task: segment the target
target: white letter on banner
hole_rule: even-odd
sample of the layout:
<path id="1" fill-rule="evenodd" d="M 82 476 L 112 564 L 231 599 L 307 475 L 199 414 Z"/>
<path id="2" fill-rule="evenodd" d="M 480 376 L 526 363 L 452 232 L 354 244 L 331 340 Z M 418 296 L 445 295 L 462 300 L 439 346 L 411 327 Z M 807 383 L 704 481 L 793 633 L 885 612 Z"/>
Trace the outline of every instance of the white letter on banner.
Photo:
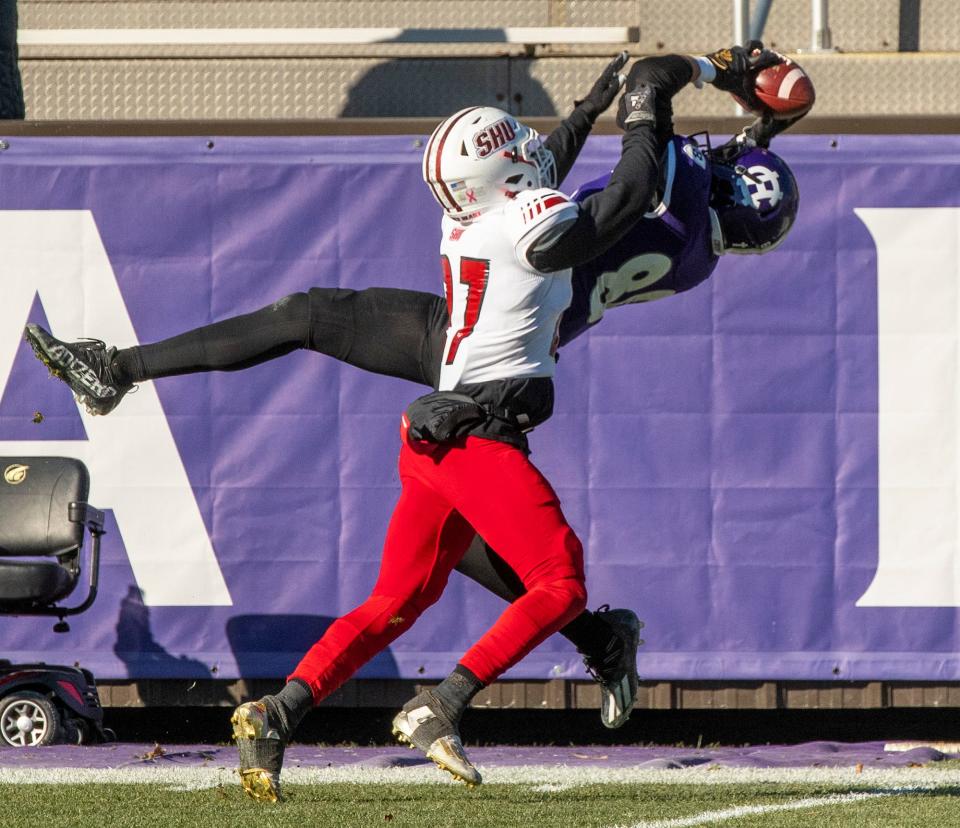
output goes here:
<path id="1" fill-rule="evenodd" d="M 958 475 L 958 431 L 960 427 L 960 362 L 958 351 L 958 318 L 960 314 L 960 208 L 862 208 L 855 211 L 871 233 L 877 249 L 878 284 L 879 436 L 879 560 L 874 579 L 856 606 L 960 607 L 960 502 L 960 479 Z"/>
<path id="2" fill-rule="evenodd" d="M 90 501 L 97 507 L 113 509 L 137 583 L 147 605 L 232 605 L 231 599 L 153 383 L 145 382 L 108 417 L 92 417 L 80 409 L 88 441 L 0 441 L 0 454 L 69 455 L 85 461 L 91 473 Z M 91 334 L 123 346 L 137 344 L 136 336 L 91 211 L 3 211 L 0 223 L 0 279 L 5 293 L 0 308 L 0 392 L 5 389 L 34 296 L 38 294 L 55 335 L 72 339 Z"/>

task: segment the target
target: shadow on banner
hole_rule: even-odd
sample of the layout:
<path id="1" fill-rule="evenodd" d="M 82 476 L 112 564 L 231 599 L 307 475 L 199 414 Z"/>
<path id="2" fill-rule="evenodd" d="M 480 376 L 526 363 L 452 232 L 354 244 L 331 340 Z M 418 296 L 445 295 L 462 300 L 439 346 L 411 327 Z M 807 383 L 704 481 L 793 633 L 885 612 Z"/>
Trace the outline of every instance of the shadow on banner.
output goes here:
<path id="1" fill-rule="evenodd" d="M 125 664 L 129 676 L 140 678 L 186 678 L 209 679 L 214 677 L 208 665 L 200 661 L 184 656 L 172 656 L 154 637 L 151 626 L 149 608 L 144 604 L 141 591 L 136 585 L 129 585 L 127 594 L 122 600 L 116 626 L 116 639 L 113 650 L 115 655 Z"/>
<path id="2" fill-rule="evenodd" d="M 300 614 L 279 615 L 257 614 L 233 616 L 227 623 L 227 637 L 240 674 L 244 678 L 286 678 L 295 668 L 303 656 L 322 636 L 335 619 L 331 617 Z M 399 676 L 398 667 L 388 648 L 377 655 L 358 672 L 358 676 L 374 676 L 378 678 L 395 678 Z"/>
<path id="3" fill-rule="evenodd" d="M 227 638 L 235 659 L 239 676 L 246 679 L 284 679 L 292 672 L 303 656 L 324 633 L 335 619 L 329 616 L 298 614 L 251 614 L 231 617 L 226 626 Z M 150 610 L 144 603 L 138 586 L 130 585 L 121 605 L 116 625 L 116 639 L 113 652 L 125 665 L 129 676 L 140 678 L 213 679 L 218 677 L 209 665 L 188 656 L 174 656 L 155 639 L 151 624 Z M 388 648 L 377 655 L 358 672 L 358 676 L 374 676 L 378 678 L 397 678 L 400 671 Z M 222 700 L 231 701 L 225 690 Z"/>

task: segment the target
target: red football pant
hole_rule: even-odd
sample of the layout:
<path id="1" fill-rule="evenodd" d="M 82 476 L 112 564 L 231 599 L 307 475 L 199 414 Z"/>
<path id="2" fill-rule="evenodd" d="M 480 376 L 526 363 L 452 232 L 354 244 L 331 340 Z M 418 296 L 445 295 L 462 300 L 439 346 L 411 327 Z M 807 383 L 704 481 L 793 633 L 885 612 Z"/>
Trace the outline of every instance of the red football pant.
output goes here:
<path id="1" fill-rule="evenodd" d="M 450 573 L 478 532 L 517 573 L 528 591 L 511 605 L 459 662 L 487 685 L 548 637 L 582 612 L 586 604 L 582 546 L 562 514 L 558 498 L 549 484 L 521 450 L 502 442 L 470 437 L 462 445 L 443 447 L 407 441 L 404 433 L 399 462 L 402 491 L 387 530 L 379 577 L 367 601 L 334 622 L 304 657 L 292 675 L 310 685 L 317 703 L 335 690 L 357 670 L 411 626 L 420 614 L 440 597 Z"/>

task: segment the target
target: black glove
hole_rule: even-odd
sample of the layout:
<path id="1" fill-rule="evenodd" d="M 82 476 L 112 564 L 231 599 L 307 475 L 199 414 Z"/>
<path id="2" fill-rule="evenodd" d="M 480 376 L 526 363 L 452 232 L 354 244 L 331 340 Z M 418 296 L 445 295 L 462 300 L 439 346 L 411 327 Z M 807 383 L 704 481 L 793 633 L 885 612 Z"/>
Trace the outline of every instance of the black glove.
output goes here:
<path id="1" fill-rule="evenodd" d="M 740 133 L 744 140 L 750 142 L 754 146 L 768 148 L 772 138 L 784 131 L 801 119 L 803 114 L 789 118 L 775 118 L 771 115 L 765 114 L 756 120 Z"/>
<path id="2" fill-rule="evenodd" d="M 719 50 L 706 57 L 715 68 L 716 75 L 712 83 L 717 88 L 749 99 L 753 94 L 753 76 L 761 69 L 775 64 L 783 60 L 777 53 L 764 49 L 761 41 L 751 40 L 744 46 L 735 46 Z"/>
<path id="3" fill-rule="evenodd" d="M 768 148 L 772 138 L 779 134 L 800 120 L 803 116 L 797 116 L 787 119 L 780 119 L 768 114 L 760 117 L 723 145 L 713 150 L 711 154 L 713 158 L 722 162 L 730 162 L 739 155 L 741 151 L 755 147 Z"/>
<path id="4" fill-rule="evenodd" d="M 607 109 L 615 99 L 623 83 L 623 76 L 619 74 L 619 70 L 625 65 L 629 57 L 628 52 L 623 51 L 609 63 L 584 99 L 575 101 L 575 106 L 584 108 L 589 116 L 594 119 Z"/>
<path id="5" fill-rule="evenodd" d="M 642 83 L 623 94 L 620 99 L 616 121 L 618 126 L 625 131 L 642 125 L 656 125 L 656 89 L 650 85 Z"/>

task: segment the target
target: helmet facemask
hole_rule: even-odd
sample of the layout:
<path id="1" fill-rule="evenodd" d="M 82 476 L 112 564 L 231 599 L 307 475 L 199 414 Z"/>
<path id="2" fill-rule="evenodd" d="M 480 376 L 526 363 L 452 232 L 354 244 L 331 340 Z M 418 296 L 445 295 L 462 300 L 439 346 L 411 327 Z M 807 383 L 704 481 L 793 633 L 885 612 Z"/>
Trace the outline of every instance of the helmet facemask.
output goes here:
<path id="1" fill-rule="evenodd" d="M 556 163 L 552 152 L 546 148 L 540 138 L 539 133 L 531 128 L 526 128 L 529 136 L 514 150 L 515 154 L 514 161 L 533 165 L 537 171 L 537 187 L 556 188 Z M 515 197 L 515 192 L 509 198 Z"/>

